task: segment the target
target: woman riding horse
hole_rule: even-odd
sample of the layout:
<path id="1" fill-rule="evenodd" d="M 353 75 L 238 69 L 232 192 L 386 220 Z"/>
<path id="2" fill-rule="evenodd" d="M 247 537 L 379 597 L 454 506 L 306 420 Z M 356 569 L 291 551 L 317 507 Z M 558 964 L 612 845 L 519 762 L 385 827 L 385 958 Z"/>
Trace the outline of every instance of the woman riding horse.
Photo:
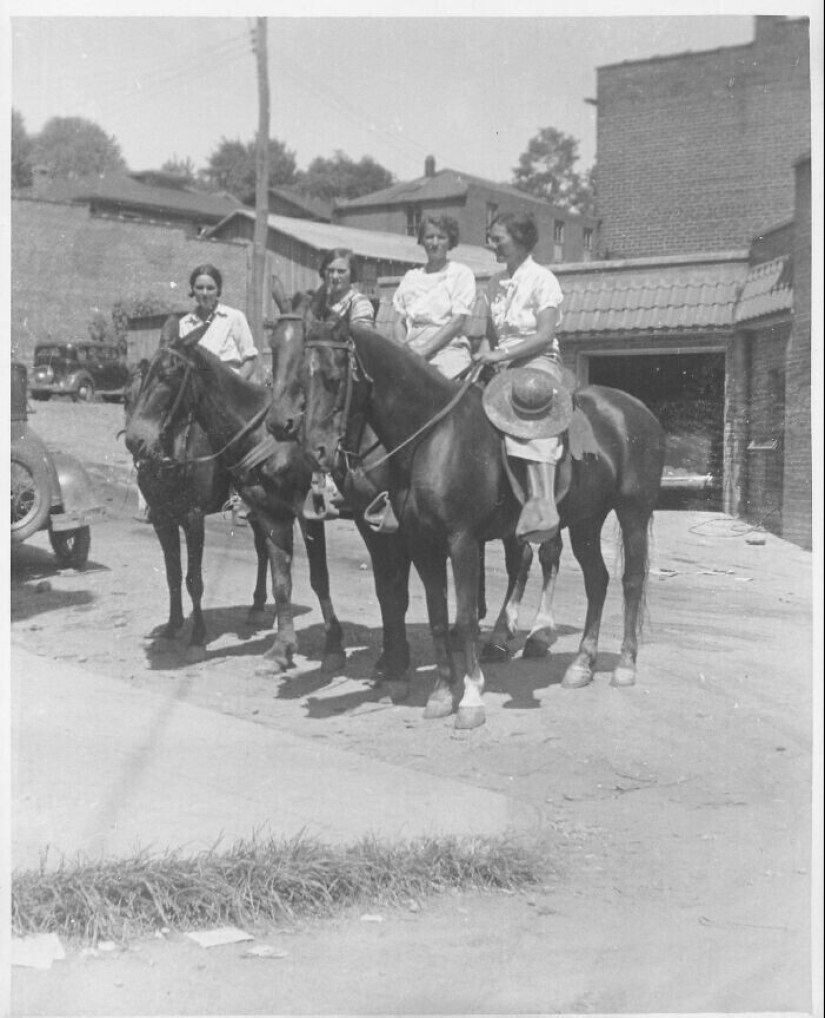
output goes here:
<path id="1" fill-rule="evenodd" d="M 451 558 L 457 601 L 457 624 L 464 638 L 465 676 L 455 726 L 474 727 L 484 723 L 483 676 L 479 665 L 477 600 L 480 543 L 515 533 L 520 507 L 501 457 L 500 434 L 487 419 L 478 385 L 452 383 L 418 357 L 366 326 L 320 325 L 307 339 L 300 381 L 292 387 L 292 405 L 287 399 L 269 409 L 268 426 L 278 438 L 299 436 L 318 469 L 330 470 L 336 463 L 353 415 L 361 414 L 387 449 L 390 497 L 412 560 L 424 583 L 437 663 L 437 679 L 426 708 L 427 717 L 441 717 L 454 711 L 454 671 L 448 643 L 446 560 Z M 614 509 L 623 531 L 625 619 L 621 656 L 611 681 L 618 686 L 634 683 L 641 605 L 647 570 L 647 530 L 657 501 L 664 455 L 664 435 L 656 419 L 639 401 L 620 391 L 592 386 L 577 392 L 578 413 L 584 413 L 595 440 L 595 455 L 566 461 L 570 484 L 560 506 L 561 526 L 568 526 L 574 552 L 584 572 L 588 610 L 578 654 L 565 673 L 564 686 L 581 686 L 591 681 L 597 653 L 599 626 L 609 578 L 600 549 L 600 532 L 607 514 Z"/>

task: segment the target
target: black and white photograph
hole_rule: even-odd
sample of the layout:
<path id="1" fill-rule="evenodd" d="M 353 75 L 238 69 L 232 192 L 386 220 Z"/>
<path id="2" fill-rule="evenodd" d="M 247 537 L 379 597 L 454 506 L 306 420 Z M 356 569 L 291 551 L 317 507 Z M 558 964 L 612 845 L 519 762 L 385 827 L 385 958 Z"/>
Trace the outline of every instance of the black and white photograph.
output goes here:
<path id="1" fill-rule="evenodd" d="M 238 6 L 214 3 L 60 5 L 3 0 L 0 59 L 4 117 L 3 322 L 7 325 L 11 516 L 3 705 L 0 979 L 0 1016 L 46 1016 L 823 1014 L 822 697 L 823 14 L 817 5 L 789 3 L 781 13 L 725 2 L 688 7 L 463 3 Z"/>

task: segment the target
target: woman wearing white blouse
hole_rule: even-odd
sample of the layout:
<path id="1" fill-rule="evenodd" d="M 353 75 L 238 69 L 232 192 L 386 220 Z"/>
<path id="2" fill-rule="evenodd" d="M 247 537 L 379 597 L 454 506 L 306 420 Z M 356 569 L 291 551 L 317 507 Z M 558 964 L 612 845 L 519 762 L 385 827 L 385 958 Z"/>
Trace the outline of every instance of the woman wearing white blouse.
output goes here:
<path id="1" fill-rule="evenodd" d="M 456 220 L 448 216 L 424 216 L 420 224 L 418 240 L 425 250 L 427 261 L 424 266 L 409 270 L 402 279 L 393 298 L 393 337 L 426 359 L 447 377 L 454 378 L 472 364 L 469 340 L 466 335 L 466 323 L 472 312 L 476 296 L 475 278 L 468 266 L 449 260 L 448 253 L 459 242 L 459 229 Z"/>

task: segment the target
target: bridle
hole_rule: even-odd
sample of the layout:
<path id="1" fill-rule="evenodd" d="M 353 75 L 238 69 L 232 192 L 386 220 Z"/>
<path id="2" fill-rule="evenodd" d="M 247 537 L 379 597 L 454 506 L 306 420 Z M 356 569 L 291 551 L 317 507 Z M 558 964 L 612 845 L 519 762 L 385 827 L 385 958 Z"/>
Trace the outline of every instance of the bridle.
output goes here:
<path id="1" fill-rule="evenodd" d="M 173 425 L 180 407 L 183 402 L 187 387 L 192 381 L 197 366 L 182 350 L 171 344 L 158 348 L 142 381 L 138 394 L 138 401 L 161 361 L 161 357 L 167 353 L 184 364 L 184 375 L 170 409 L 165 413 L 159 428 L 160 441 L 163 443 Z M 212 462 L 220 458 L 237 442 L 261 425 L 269 410 L 269 405 L 262 407 L 218 452 L 200 456 L 178 459 L 170 455 L 157 458 L 155 461 L 159 468 L 169 471 L 188 469 L 195 465 Z M 228 468 L 232 473 L 256 464 L 257 458 L 251 459 L 251 454 Z M 203 389 L 203 395 L 215 408 L 217 405 L 207 389 Z M 190 412 L 187 428 L 191 427 L 194 412 Z M 260 445 L 271 445 L 266 440 Z"/>
<path id="2" fill-rule="evenodd" d="M 365 369 L 352 338 L 342 339 L 323 337 L 312 337 L 305 340 L 305 350 L 316 348 L 345 350 L 347 354 L 345 379 L 342 399 L 337 400 L 329 414 L 323 419 L 322 424 L 339 414 L 343 415 L 342 428 L 336 444 L 336 454 L 343 458 L 347 471 L 351 471 L 357 467 L 367 473 L 372 472 L 418 440 L 452 411 L 475 381 L 483 367 L 480 363 L 472 366 L 458 390 L 447 403 L 411 435 L 368 465 L 363 464 L 366 457 L 382 444 L 378 441 L 364 451 L 357 450 L 366 421 L 362 417 L 353 443 L 349 441 L 352 431 L 352 411 L 355 400 L 355 390 L 359 379 L 363 379 L 371 389 L 374 381 Z M 355 444 L 355 450 L 346 446 Z"/>

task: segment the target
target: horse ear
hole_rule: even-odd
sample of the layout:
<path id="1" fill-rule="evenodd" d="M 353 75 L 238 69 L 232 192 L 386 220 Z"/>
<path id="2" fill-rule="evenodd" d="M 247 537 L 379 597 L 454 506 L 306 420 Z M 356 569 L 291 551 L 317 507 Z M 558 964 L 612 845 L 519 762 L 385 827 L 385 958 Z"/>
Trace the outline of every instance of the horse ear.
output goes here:
<path id="1" fill-rule="evenodd" d="M 165 347 L 174 344 L 179 338 L 179 320 L 177 316 L 173 314 L 168 317 L 161 328 L 159 343 L 159 347 Z"/>

